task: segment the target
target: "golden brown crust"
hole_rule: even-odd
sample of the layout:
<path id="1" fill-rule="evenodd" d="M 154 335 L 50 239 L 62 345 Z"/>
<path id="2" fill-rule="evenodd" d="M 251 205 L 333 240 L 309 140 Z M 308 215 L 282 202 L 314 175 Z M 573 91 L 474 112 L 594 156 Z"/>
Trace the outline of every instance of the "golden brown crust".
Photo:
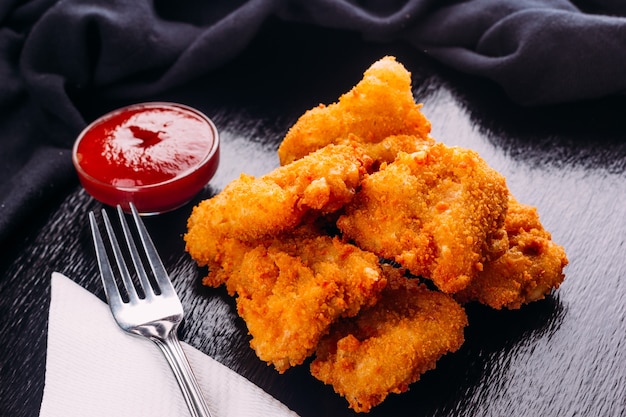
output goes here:
<path id="1" fill-rule="evenodd" d="M 492 240 L 501 228 L 506 214 L 508 190 L 504 178 L 488 166 L 475 151 L 435 144 L 410 154 L 401 152 L 393 163 L 381 167 L 380 171 L 365 177 L 358 194 L 346 208 L 346 214 L 339 218 L 337 225 L 347 238 L 355 241 L 357 245 L 382 257 L 396 261 L 415 274 L 431 279 L 439 289 L 447 293 L 457 292 L 466 287 L 481 269 L 493 245 Z"/>
<path id="2" fill-rule="evenodd" d="M 335 325 L 329 335 L 322 340 L 316 352 L 316 358 L 310 366 L 312 375 L 333 387 L 336 392 L 345 397 L 351 408 L 358 412 L 367 412 L 386 398 L 389 393 L 402 393 L 425 372 L 434 368 L 437 360 L 446 353 L 456 351 L 464 341 L 464 328 L 467 324 L 467 318 L 461 306 L 446 294 L 429 290 L 415 281 L 400 277 L 393 278 L 388 276 L 388 285 L 376 306 L 363 310 L 356 318 L 342 320 Z"/>
<path id="3" fill-rule="evenodd" d="M 371 159 L 365 155 L 360 147 L 347 144 L 339 144 L 320 149 L 307 157 L 299 160 L 288 166 L 280 167 L 262 177 L 256 178 L 244 174 L 226 186 L 222 192 L 210 199 L 204 200 L 194 208 L 188 220 L 188 230 L 184 237 L 187 251 L 199 265 L 214 265 L 222 242 L 229 238 L 236 238 L 245 241 L 249 241 L 275 235 L 296 227 L 308 212 L 314 210 L 321 213 L 328 213 L 339 209 L 352 199 L 363 175 L 372 163 Z"/>
<path id="4" fill-rule="evenodd" d="M 511 309 L 518 309 L 524 304 L 542 299 L 554 289 L 558 288 L 564 279 L 563 269 L 568 263 L 564 248 L 551 241 L 551 236 L 542 225 L 535 207 L 519 203 L 514 198 L 510 197 L 508 213 L 505 222 L 505 229 L 508 235 L 509 247 L 505 254 L 498 258 L 485 264 L 484 269 L 469 286 L 455 296 L 461 302 L 477 301 L 496 309 L 506 308 Z"/>
<path id="5" fill-rule="evenodd" d="M 230 241 L 231 250 L 222 256 L 222 264 L 225 269 L 217 269 L 220 277 L 227 276 L 225 283 L 230 294 L 237 294 L 237 311 L 245 321 L 252 338 L 250 343 L 259 358 L 273 365 L 281 373 L 291 366 L 300 364 L 312 353 L 321 337 L 326 334 L 330 325 L 340 317 L 350 317 L 356 315 L 363 306 L 373 305 L 387 282 L 381 273 L 377 257 L 356 247 L 326 235 L 312 236 L 310 230 L 303 232 L 296 230 L 295 232 L 254 244 Z M 219 278 L 212 284 L 220 282 Z"/>

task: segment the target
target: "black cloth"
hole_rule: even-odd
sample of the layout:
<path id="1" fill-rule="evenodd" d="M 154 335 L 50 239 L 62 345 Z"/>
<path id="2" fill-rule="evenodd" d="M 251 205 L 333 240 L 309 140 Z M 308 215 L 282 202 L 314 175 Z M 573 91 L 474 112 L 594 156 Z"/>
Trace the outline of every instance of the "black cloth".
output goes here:
<path id="1" fill-rule="evenodd" d="M 270 18 L 356 32 L 372 42 L 406 41 L 420 51 L 459 71 L 489 79 L 499 84 L 512 100 L 524 105 L 540 105 L 596 98 L 625 93 L 626 85 L 626 4 L 620 0 L 580 0 L 574 3 L 564 0 L 377 0 L 223 0 L 3 0 L 0 4 L 0 243 L 7 244 L 6 238 L 31 214 L 34 207 L 56 195 L 73 178 L 70 151 L 73 140 L 86 123 L 82 106 L 92 97 L 104 100 L 137 101 L 193 80 L 229 62 L 245 48 Z"/>

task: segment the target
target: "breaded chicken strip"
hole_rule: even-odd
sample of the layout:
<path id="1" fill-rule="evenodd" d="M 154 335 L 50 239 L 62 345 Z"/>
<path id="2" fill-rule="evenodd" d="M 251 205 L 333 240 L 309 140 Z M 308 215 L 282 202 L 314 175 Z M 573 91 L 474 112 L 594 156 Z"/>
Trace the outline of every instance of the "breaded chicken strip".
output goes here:
<path id="1" fill-rule="evenodd" d="M 376 172 L 364 178 L 357 196 L 345 209 L 345 214 L 339 218 L 337 225 L 347 239 L 355 241 L 358 246 L 385 258 L 396 261 L 416 275 L 431 279 L 439 289 L 447 293 L 455 293 L 466 287 L 482 268 L 484 263 L 500 245 L 495 240 L 504 235 L 501 231 L 506 213 L 508 193 L 504 177 L 488 166 L 486 162 L 474 151 L 436 144 L 411 154 L 400 153 L 395 161 Z"/>
<path id="2" fill-rule="evenodd" d="M 306 213 L 313 210 L 320 213 L 326 213 L 336 211 L 352 199 L 361 180 L 372 162 L 357 145 L 342 144 L 328 146 L 287 166 L 281 167 L 259 178 L 244 175 L 228 184 L 223 191 L 212 198 L 203 201 L 194 208 L 188 220 L 188 230 L 184 237 L 186 242 L 186 249 L 199 265 L 214 264 L 218 251 L 217 244 L 228 238 L 235 238 L 245 241 L 249 241 L 269 236 L 274 236 L 283 231 L 292 229 L 299 224 Z"/>
<path id="3" fill-rule="evenodd" d="M 244 320 L 252 337 L 250 344 L 260 359 L 273 365 L 281 373 L 291 366 L 300 364 L 312 354 L 320 338 L 327 333 L 330 325 L 340 317 L 350 317 L 356 315 L 362 307 L 374 305 L 386 283 L 386 279 L 382 276 L 377 257 L 352 245 L 326 235 L 313 236 L 309 233 L 297 230 L 290 234 L 267 240 L 251 248 L 252 244 L 239 242 L 241 248 L 227 253 L 225 257 L 232 256 L 234 260 L 225 267 L 228 277 L 225 282 L 229 292 L 236 295 L 238 313 Z M 212 284 L 219 283 L 208 278 L 205 283 Z M 230 249 L 238 244 L 231 242 Z"/>
<path id="4" fill-rule="evenodd" d="M 285 165 L 329 144 L 345 140 L 351 133 L 364 143 L 376 143 L 391 135 L 408 135 L 430 142 L 429 135 L 432 125 L 420 111 L 421 106 L 415 103 L 411 87 L 411 74 L 392 57 L 384 57 L 366 70 L 362 80 L 351 90 L 340 97 L 338 102 L 327 106 L 321 105 L 304 113 L 288 132 L 280 146 L 278 152 L 281 165 Z"/>
<path id="5" fill-rule="evenodd" d="M 485 263 L 484 268 L 466 289 L 455 295 L 456 299 L 462 302 L 477 301 L 496 309 L 506 308 L 517 309 L 523 304 L 542 299 L 553 289 L 558 288 L 564 278 L 563 270 L 568 262 L 564 249 L 552 241 L 550 233 L 545 230 L 540 221 L 536 208 L 518 202 L 510 196 L 508 212 L 505 221 L 505 229 L 508 236 L 509 248 L 504 255 L 492 261 Z"/>
<path id="6" fill-rule="evenodd" d="M 410 384 L 418 380 L 423 373 L 434 368 L 438 359 L 446 353 L 458 350 L 464 341 L 464 327 L 468 324 L 466 315 L 462 307 L 448 295 L 429 290 L 415 280 L 388 276 L 388 284 L 379 302 L 371 308 L 365 309 L 354 318 L 342 320 L 332 327 L 331 333 L 321 341 L 316 353 L 316 358 L 310 366 L 312 375 L 333 387 L 336 392 L 346 398 L 351 408 L 358 412 L 366 412 L 383 401 L 389 393 L 401 393 L 408 390 Z"/>

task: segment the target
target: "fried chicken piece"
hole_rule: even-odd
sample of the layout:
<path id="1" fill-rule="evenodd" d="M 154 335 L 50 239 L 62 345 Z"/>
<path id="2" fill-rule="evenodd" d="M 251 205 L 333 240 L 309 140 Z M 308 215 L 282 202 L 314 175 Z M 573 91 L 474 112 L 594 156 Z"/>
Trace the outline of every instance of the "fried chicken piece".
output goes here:
<path id="1" fill-rule="evenodd" d="M 224 255 L 222 265 L 227 265 L 220 275 L 229 275 L 225 282 L 229 293 L 237 295 L 236 301 L 239 315 L 243 318 L 252 337 L 250 344 L 259 358 L 273 365 L 281 373 L 291 366 L 300 364 L 312 354 L 320 338 L 327 333 L 330 325 L 340 317 L 348 317 L 356 315 L 362 307 L 374 305 L 387 281 L 382 275 L 377 257 L 339 239 L 324 235 L 313 236 L 310 230 L 303 232 L 297 229 L 292 233 L 266 240 L 253 247 L 249 242 L 239 242 L 239 248 Z M 216 284 L 220 279 L 209 282 L 207 277 L 205 283 Z M 238 243 L 230 242 L 229 246 L 232 250 Z M 227 257 L 233 257 L 225 263 Z"/>
<path id="2" fill-rule="evenodd" d="M 469 323 L 460 302 L 478 301 L 494 308 L 515 308 L 541 298 L 561 283 L 567 259 L 562 247 L 556 245 L 541 224 L 534 208 L 520 204 L 510 197 L 504 179 L 473 151 L 438 144 L 430 136 L 431 125 L 412 96 L 410 73 L 392 57 L 385 57 L 372 65 L 353 89 L 340 97 L 338 102 L 308 110 L 289 131 L 278 149 L 281 167 L 259 178 L 243 174 L 220 193 L 195 207 L 187 223 L 186 249 L 198 264 L 210 266 L 202 284 L 215 287 L 224 285 L 230 295 L 236 297 L 237 311 L 246 323 L 256 355 L 281 373 L 317 354 L 310 368 L 312 375 L 332 387 L 358 412 L 367 412 L 391 394 L 404 392 L 447 353 L 457 351 L 464 341 L 463 329 Z M 418 280 L 405 278 L 405 270 L 432 280 L 442 292 L 431 291 Z M 380 264 L 378 256 L 398 262 L 402 269 Z M 327 216 L 335 231 L 324 231 Z"/>
<path id="3" fill-rule="evenodd" d="M 484 268 L 466 289 L 456 294 L 455 298 L 461 302 L 477 301 L 496 309 L 519 309 L 523 304 L 542 299 L 553 289 L 558 288 L 564 279 L 563 269 L 568 263 L 564 249 L 552 241 L 550 233 L 546 231 L 540 221 L 536 208 L 518 202 L 510 196 L 508 212 L 505 221 L 505 229 L 508 236 L 509 248 L 504 255 L 492 261 L 485 263 Z"/>
<path id="4" fill-rule="evenodd" d="M 323 382 L 332 385 L 335 391 L 346 398 L 351 408 L 358 412 L 366 412 L 383 401 L 391 393 L 401 393 L 408 390 L 410 384 L 416 382 L 424 372 L 435 368 L 437 360 L 445 354 L 458 350 L 464 341 L 464 328 L 468 323 L 464 310 L 451 296 L 430 290 L 415 280 L 397 276 L 398 272 L 392 272 L 396 277 L 388 276 L 388 284 L 379 302 L 371 308 L 365 309 L 354 318 L 341 320 L 332 328 L 331 333 L 320 342 L 315 358 L 310 367 L 312 375 Z"/>
<path id="5" fill-rule="evenodd" d="M 431 125 L 421 111 L 421 106 L 415 103 L 411 87 L 411 74 L 393 57 L 387 56 L 374 63 L 364 74 L 362 80 L 348 92 L 342 95 L 337 102 L 326 106 L 321 104 L 317 107 L 305 112 L 289 130 L 279 148 L 278 153 L 281 165 L 285 165 L 329 144 L 345 140 L 351 133 L 364 143 L 376 143 L 391 135 L 410 135 L 425 141 L 432 141 L 429 136 Z"/>
<path id="6" fill-rule="evenodd" d="M 200 202 L 193 210 L 188 220 L 188 230 L 184 237 L 187 251 L 199 265 L 215 265 L 215 258 L 220 251 L 219 245 L 227 238 L 235 238 L 245 241 L 250 241 L 269 236 L 273 236 L 297 226 L 308 212 L 328 213 L 339 209 L 353 198 L 355 190 L 372 162 L 363 152 L 361 148 L 354 144 L 329 145 L 287 166 L 281 167 L 259 178 L 244 175 L 228 184 L 223 191 L 212 198 Z"/>
<path id="7" fill-rule="evenodd" d="M 380 170 L 364 178 L 357 196 L 345 209 L 346 213 L 339 218 L 337 225 L 347 239 L 354 240 L 359 247 L 396 262 L 409 269 L 411 273 L 431 279 L 439 289 L 447 293 L 455 293 L 466 287 L 482 268 L 484 263 L 501 244 L 496 240 L 505 235 L 500 232 L 506 215 L 508 192 L 504 177 L 488 166 L 486 162 L 474 151 L 436 144 L 410 154 L 401 152 L 393 163 L 381 166 Z"/>

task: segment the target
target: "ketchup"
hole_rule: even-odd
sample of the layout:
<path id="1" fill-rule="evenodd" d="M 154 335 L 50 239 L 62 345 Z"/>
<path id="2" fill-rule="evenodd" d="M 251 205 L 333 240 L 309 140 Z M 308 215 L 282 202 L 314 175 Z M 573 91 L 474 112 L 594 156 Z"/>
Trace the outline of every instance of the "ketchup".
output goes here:
<path id="1" fill-rule="evenodd" d="M 214 124 L 203 114 L 189 107 L 171 103 L 145 103 L 119 109 L 100 118 L 87 127 L 76 141 L 73 154 L 74 163 L 84 188 L 95 198 L 109 205 L 121 204 L 126 210 L 132 201 L 139 211 L 145 213 L 157 213 L 173 209 L 187 202 L 204 187 L 216 171 L 219 158 L 219 138 Z"/>

